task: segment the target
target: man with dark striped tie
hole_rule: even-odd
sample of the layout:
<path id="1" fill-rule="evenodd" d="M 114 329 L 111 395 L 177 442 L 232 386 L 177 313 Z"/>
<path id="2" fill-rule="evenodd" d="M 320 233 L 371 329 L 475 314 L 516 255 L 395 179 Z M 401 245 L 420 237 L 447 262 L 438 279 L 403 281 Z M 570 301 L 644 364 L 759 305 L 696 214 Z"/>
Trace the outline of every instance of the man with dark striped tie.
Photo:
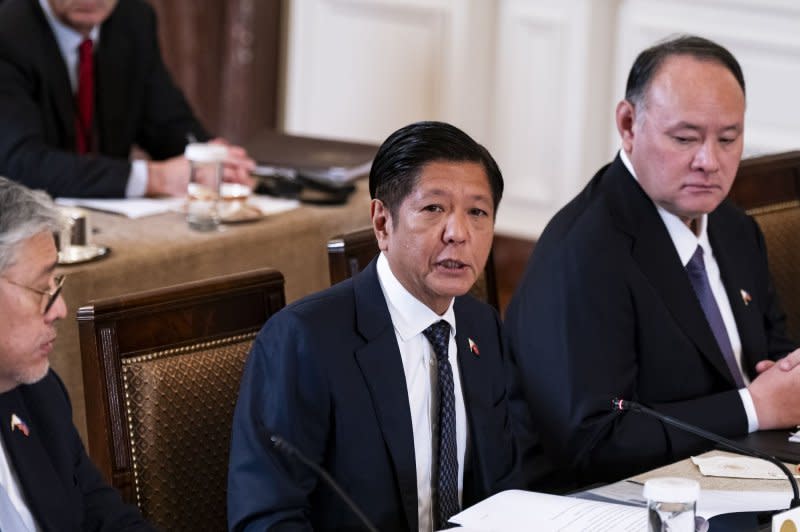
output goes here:
<path id="1" fill-rule="evenodd" d="M 362 273 L 333 287 L 295 302 L 270 319 L 256 340 L 245 369 L 234 419 L 229 473 L 228 512 L 230 529 L 235 531 L 275 529 L 357 530 L 362 522 L 315 473 L 292 456 L 285 456 L 270 445 L 270 435 L 278 434 L 333 477 L 379 531 L 428 531 L 443 528 L 453 514 L 497 491 L 521 485 L 518 476 L 519 451 L 511 431 L 505 365 L 496 310 L 466 294 L 484 268 L 492 244 L 495 213 L 503 191 L 502 174 L 488 151 L 454 126 L 437 122 L 420 122 L 394 132 L 379 149 L 370 171 L 371 218 L 380 253 Z"/>

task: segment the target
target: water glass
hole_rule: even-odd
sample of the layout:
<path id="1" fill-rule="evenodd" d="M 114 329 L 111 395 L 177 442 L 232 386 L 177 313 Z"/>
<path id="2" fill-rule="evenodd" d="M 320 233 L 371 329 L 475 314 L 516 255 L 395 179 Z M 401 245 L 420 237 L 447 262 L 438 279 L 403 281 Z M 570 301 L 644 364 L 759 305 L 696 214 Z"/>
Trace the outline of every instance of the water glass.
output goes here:
<path id="1" fill-rule="evenodd" d="M 186 216 L 189 227 L 199 231 L 212 231 L 217 230 L 219 223 L 219 209 L 220 189 L 222 181 L 223 165 L 227 155 L 227 149 L 224 145 L 205 143 L 190 143 L 185 150 L 185 156 L 190 164 L 190 178 L 188 186 Z"/>
<path id="2" fill-rule="evenodd" d="M 646 480 L 643 493 L 648 502 L 648 532 L 695 532 L 695 523 L 696 505 L 699 495 L 699 485 L 697 481 L 689 479 L 673 477 L 664 477 Z"/>

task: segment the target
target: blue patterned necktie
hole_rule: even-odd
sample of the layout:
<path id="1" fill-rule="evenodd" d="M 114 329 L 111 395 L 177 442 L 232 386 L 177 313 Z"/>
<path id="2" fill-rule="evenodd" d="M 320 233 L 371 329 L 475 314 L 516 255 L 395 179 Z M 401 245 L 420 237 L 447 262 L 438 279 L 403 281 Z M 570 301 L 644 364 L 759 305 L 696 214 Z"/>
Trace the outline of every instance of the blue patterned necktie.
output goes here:
<path id="1" fill-rule="evenodd" d="M 726 363 L 738 388 L 745 388 L 741 371 L 736 361 L 727 331 L 718 306 L 712 292 L 704 263 L 702 247 L 698 245 L 696 250 L 686 267 L 689 278 Z"/>
<path id="2" fill-rule="evenodd" d="M 448 357 L 450 326 L 446 321 L 441 320 L 422 331 L 431 344 L 437 358 L 439 419 L 438 428 L 438 459 L 435 463 L 434 480 L 435 529 L 445 528 L 448 520 L 459 511 L 458 492 L 458 468 L 454 385 L 452 369 Z"/>

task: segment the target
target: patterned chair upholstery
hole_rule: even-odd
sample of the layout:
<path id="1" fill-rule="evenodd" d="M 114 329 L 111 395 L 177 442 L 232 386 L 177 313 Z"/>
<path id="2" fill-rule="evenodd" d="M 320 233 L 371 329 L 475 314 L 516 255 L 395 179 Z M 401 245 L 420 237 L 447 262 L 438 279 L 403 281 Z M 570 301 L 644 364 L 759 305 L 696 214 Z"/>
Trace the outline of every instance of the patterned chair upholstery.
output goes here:
<path id="1" fill-rule="evenodd" d="M 787 315 L 787 331 L 793 340 L 800 343 L 800 151 L 790 152 L 747 159 L 742 162 L 730 195 L 732 200 L 754 217 L 765 236 L 772 277 L 783 308 Z"/>
<path id="2" fill-rule="evenodd" d="M 284 306 L 283 276 L 272 269 L 256 271 L 95 302 L 78 310 L 89 433 L 89 453 L 108 480 L 158 528 L 171 531 L 226 530 L 226 481 L 232 416 L 244 363 L 255 335 L 268 318 Z"/>
<path id="3" fill-rule="evenodd" d="M 379 250 L 372 228 L 366 228 L 335 237 L 328 241 L 329 271 L 332 285 L 351 277 L 366 267 L 373 258 L 378 254 Z M 483 272 L 478 278 L 470 291 L 472 295 L 499 310 L 498 294 L 493 257 L 491 252 Z"/>
<path id="4" fill-rule="evenodd" d="M 769 206 L 753 208 L 746 211 L 754 217 L 764 233 L 767 244 L 771 274 L 783 308 L 787 315 L 787 329 L 791 338 L 800 341 L 800 295 L 800 201 L 792 201 Z"/>

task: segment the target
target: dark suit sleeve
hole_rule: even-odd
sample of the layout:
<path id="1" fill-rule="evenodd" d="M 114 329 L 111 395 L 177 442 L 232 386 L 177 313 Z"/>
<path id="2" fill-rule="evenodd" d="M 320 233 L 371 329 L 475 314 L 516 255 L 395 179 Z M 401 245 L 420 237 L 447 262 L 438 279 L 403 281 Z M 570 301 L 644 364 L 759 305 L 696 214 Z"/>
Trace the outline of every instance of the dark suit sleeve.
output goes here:
<path id="1" fill-rule="evenodd" d="M 83 530 L 98 532 L 115 532 L 151 531 L 155 529 L 144 521 L 137 508 L 123 502 L 118 492 L 112 487 L 106 483 L 102 476 L 87 455 L 84 447 L 74 426 L 71 422 L 67 422 L 71 430 L 63 436 L 72 450 L 73 466 L 74 471 L 73 479 L 77 487 L 83 495 L 84 515 Z M 71 420 L 71 408 L 66 390 L 58 377 L 51 373 L 58 381 L 69 413 L 64 419 Z"/>
<path id="2" fill-rule="evenodd" d="M 530 407 L 525 395 L 523 376 L 514 357 L 510 355 L 510 349 L 507 335 L 503 335 L 504 366 L 506 375 L 506 382 L 509 423 L 515 442 L 515 462 L 516 478 L 513 484 L 498 485 L 497 491 L 516 488 L 537 491 L 556 491 L 559 487 L 558 481 L 551 477 L 553 471 L 541 451 L 540 436 L 536 430 L 536 425 L 531 416 Z"/>
<path id="3" fill-rule="evenodd" d="M 141 116 L 136 133 L 136 143 L 156 160 L 163 160 L 183 153 L 187 140 L 187 135 L 191 135 L 199 141 L 209 140 L 209 135 L 194 115 L 181 90 L 175 85 L 164 64 L 158 40 L 156 16 L 151 7 L 145 4 L 142 25 L 135 30 L 144 34 L 139 36 L 142 41 L 142 47 L 146 49 L 145 55 L 149 60 L 145 77 L 146 81 L 142 98 Z M 113 27 L 107 31 L 114 31 Z"/>
<path id="4" fill-rule="evenodd" d="M 228 522 L 230 530 L 311 530 L 310 519 L 311 508 L 310 495 L 314 490 L 318 480 L 315 474 L 298 460 L 287 456 L 272 447 L 269 434 L 280 435 L 299 449 L 314 462 L 321 463 L 325 454 L 331 407 L 326 380 L 319 370 L 315 355 L 306 351 L 306 341 L 314 332 L 288 309 L 272 317 L 260 333 L 249 356 L 243 376 L 233 422 L 228 487 Z"/>
<path id="5" fill-rule="evenodd" d="M 571 244 L 532 265 L 509 311 L 507 325 L 512 359 L 520 368 L 529 405 L 546 453 L 561 469 L 575 472 L 582 481 L 618 479 L 672 461 L 674 456 L 685 456 L 707 443 L 646 417 L 632 413 L 616 414 L 611 412 L 611 399 L 617 397 L 639 400 L 639 375 L 643 354 L 643 330 L 663 330 L 664 323 L 654 323 L 652 309 L 638 307 L 628 281 L 637 274 L 631 265 L 613 258 L 619 249 L 586 251 L 591 244 Z M 695 396 L 689 399 L 650 405 L 664 413 L 728 436 L 746 433 L 746 416 L 737 391 L 732 390 Z M 680 388 L 680 376 L 671 374 L 669 361 L 650 362 L 663 365 L 663 379 L 673 379 Z"/>

